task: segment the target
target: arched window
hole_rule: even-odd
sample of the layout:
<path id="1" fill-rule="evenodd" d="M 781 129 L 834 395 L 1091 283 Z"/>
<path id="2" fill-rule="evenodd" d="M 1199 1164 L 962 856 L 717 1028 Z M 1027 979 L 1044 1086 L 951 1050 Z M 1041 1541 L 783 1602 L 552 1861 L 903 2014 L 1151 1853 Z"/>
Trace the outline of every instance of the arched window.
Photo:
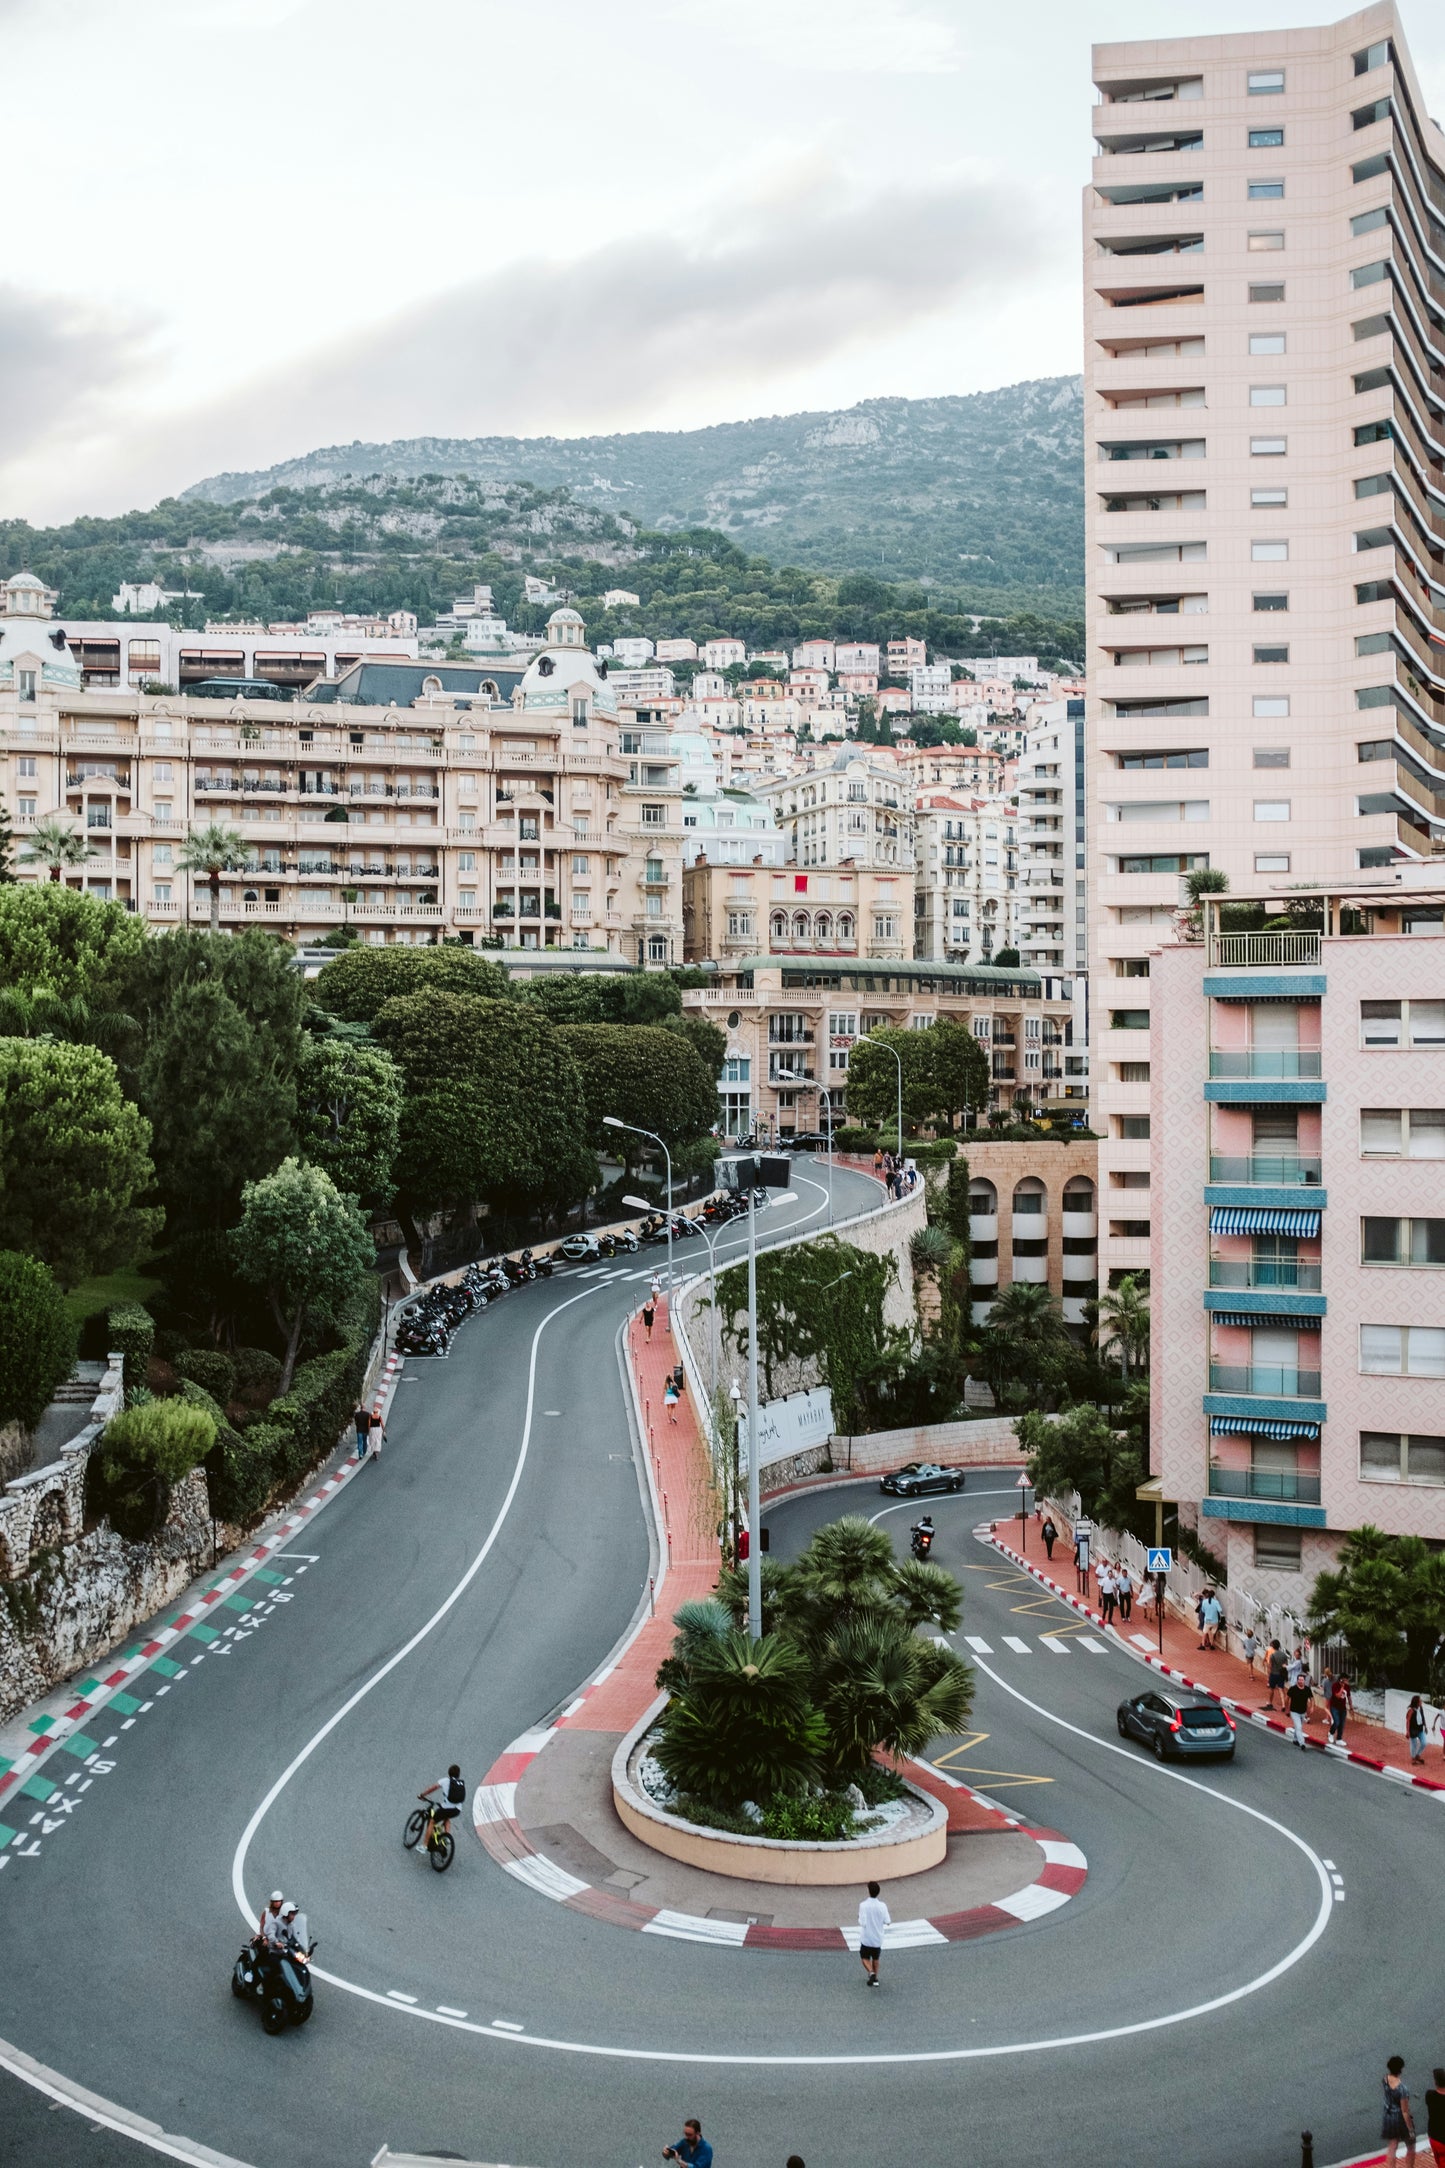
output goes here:
<path id="1" fill-rule="evenodd" d="M 986 1179 L 976 1179 L 970 1184 L 969 1207 L 971 1216 L 991 1216 L 997 1213 L 997 1194 L 994 1184 Z"/>
<path id="2" fill-rule="evenodd" d="M 422 688 L 423 694 L 440 694 L 443 689 L 441 678 L 434 675 L 429 675 L 423 679 Z"/>
<path id="3" fill-rule="evenodd" d="M 810 937 L 811 923 L 809 913 L 799 911 L 794 914 L 793 923 L 793 933 L 795 940 L 804 941 Z"/>
<path id="4" fill-rule="evenodd" d="M 1013 1196 L 1013 1209 L 1016 1220 L 1022 1216 L 1034 1218 L 1042 1217 L 1046 1213 L 1047 1199 L 1043 1183 L 1036 1178 L 1026 1178 L 1016 1185 Z"/>
<path id="5" fill-rule="evenodd" d="M 1086 1177 L 1075 1176 L 1066 1183 L 1063 1194 L 1063 1205 L 1065 1210 L 1080 1213 L 1093 1212 L 1095 1204 L 1095 1190 L 1093 1182 Z"/>
<path id="6" fill-rule="evenodd" d="M 487 679 L 482 681 L 480 688 L 481 693 L 492 698 L 498 697 L 498 686 L 494 681 Z"/>
<path id="7" fill-rule="evenodd" d="M 831 944 L 833 933 L 831 913 L 821 912 L 815 917 L 814 928 L 815 940 L 820 945 Z"/>
<path id="8" fill-rule="evenodd" d="M 788 922 L 786 912 L 778 911 L 771 914 L 770 925 L 771 938 L 776 942 L 786 941 L 788 930 Z"/>
<path id="9" fill-rule="evenodd" d="M 855 939 L 855 922 L 852 914 L 848 912 L 840 912 L 837 923 L 837 936 L 840 946 L 851 946 Z"/>

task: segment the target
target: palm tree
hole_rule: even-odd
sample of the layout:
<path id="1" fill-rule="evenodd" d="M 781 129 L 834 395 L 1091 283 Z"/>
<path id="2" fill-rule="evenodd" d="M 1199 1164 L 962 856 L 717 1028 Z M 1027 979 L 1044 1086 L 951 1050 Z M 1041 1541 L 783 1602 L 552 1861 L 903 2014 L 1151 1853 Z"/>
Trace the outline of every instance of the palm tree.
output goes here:
<path id="1" fill-rule="evenodd" d="M 31 832 L 21 863 L 28 865 L 48 866 L 51 882 L 60 883 L 63 869 L 83 864 L 95 855 L 94 848 L 85 834 L 57 815 L 38 820 Z"/>
<path id="2" fill-rule="evenodd" d="M 1097 1308 L 1101 1327 L 1100 1350 L 1105 1355 L 1115 1351 L 1119 1353 L 1123 1382 L 1128 1385 L 1131 1361 L 1137 1360 L 1139 1367 L 1147 1369 L 1150 1340 L 1150 1313 L 1147 1295 L 1133 1274 L 1125 1274 L 1117 1288 L 1099 1297 Z"/>
<path id="3" fill-rule="evenodd" d="M 984 1374 L 998 1405 L 1003 1406 L 1006 1389 L 1011 1385 L 1033 1386 L 1045 1399 L 1058 1388 L 1063 1364 L 1071 1348 L 1058 1299 L 1042 1283 L 1015 1281 L 1003 1289 L 992 1302 L 987 1323 L 979 1338 L 978 1353 Z"/>
<path id="4" fill-rule="evenodd" d="M 219 933 L 220 877 L 223 872 L 240 870 L 246 864 L 246 844 L 239 832 L 219 822 L 211 822 L 202 828 L 190 832 L 176 862 L 181 871 L 204 875 L 210 892 L 210 932 Z"/>

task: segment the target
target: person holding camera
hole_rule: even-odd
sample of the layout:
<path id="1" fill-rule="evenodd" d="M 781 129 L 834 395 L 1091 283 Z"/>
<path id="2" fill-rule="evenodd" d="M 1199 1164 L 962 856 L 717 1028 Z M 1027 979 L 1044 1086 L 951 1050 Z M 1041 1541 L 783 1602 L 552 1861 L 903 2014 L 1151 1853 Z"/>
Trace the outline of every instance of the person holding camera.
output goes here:
<path id="1" fill-rule="evenodd" d="M 677 2145 L 663 2148 L 662 2160 L 682 2163 L 684 2168 L 710 2168 L 713 2160 L 713 2148 L 703 2137 L 699 2120 L 694 2117 L 685 2120 L 683 2137 Z"/>

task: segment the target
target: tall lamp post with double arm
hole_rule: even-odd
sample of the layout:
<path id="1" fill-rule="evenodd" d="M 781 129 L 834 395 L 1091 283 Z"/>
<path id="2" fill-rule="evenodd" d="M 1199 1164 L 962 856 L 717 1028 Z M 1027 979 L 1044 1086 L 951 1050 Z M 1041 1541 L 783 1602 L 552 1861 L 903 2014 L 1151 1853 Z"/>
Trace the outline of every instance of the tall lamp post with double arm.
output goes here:
<path id="1" fill-rule="evenodd" d="M 668 1146 L 659 1134 L 612 1116 L 605 1116 L 603 1126 L 640 1135 L 657 1144 L 663 1153 L 666 1166 L 667 1204 L 667 1268 L 668 1330 L 673 1330 L 671 1309 L 673 1286 L 673 1197 L 672 1164 Z"/>

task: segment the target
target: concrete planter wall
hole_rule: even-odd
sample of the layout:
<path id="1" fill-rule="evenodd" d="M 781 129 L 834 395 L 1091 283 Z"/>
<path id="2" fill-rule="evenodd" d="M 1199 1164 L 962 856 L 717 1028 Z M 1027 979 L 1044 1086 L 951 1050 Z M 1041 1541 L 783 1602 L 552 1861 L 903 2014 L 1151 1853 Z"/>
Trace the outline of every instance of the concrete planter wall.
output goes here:
<path id="1" fill-rule="evenodd" d="M 636 1749 L 655 1722 L 665 1697 L 659 1699 L 620 1743 L 612 1763 L 612 1796 L 618 1816 L 632 1835 L 655 1851 L 707 1872 L 755 1882 L 797 1886 L 837 1886 L 898 1879 L 939 1865 L 947 1854 L 947 1810 L 940 1802 L 910 1784 L 904 1788 L 927 1814 L 927 1827 L 877 1831 L 844 1843 L 794 1842 L 700 1828 L 658 1808 L 632 1779 L 628 1769 Z"/>

